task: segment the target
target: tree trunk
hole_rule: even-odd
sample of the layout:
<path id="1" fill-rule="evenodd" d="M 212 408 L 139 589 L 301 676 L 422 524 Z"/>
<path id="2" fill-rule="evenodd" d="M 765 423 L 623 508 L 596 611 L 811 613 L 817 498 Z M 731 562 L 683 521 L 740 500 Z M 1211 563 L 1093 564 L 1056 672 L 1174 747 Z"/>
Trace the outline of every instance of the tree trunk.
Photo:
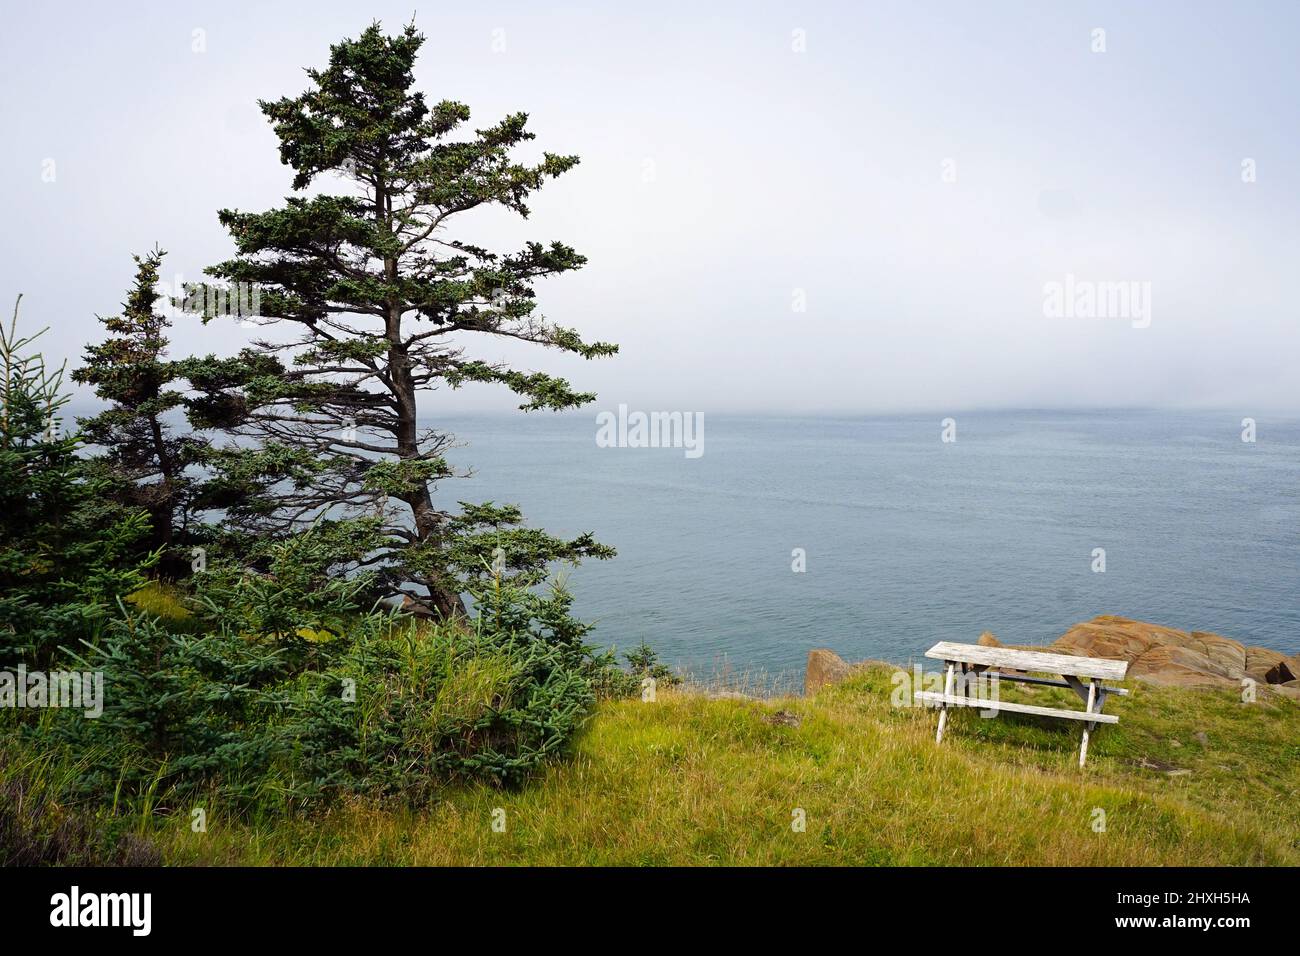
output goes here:
<path id="1" fill-rule="evenodd" d="M 164 498 L 158 505 L 155 513 L 152 517 L 154 524 L 154 542 L 160 546 L 170 550 L 173 539 L 174 495 L 174 468 L 166 448 L 161 425 L 157 415 L 150 415 L 150 423 L 152 439 L 162 478 Z"/>
<path id="2" fill-rule="evenodd" d="M 401 304 L 394 300 L 389 302 L 386 320 L 386 332 L 389 343 L 388 354 L 388 372 L 391 389 L 398 406 L 396 439 L 399 459 L 412 460 L 419 457 L 417 394 L 401 329 Z M 442 521 L 433 504 L 427 485 L 422 481 L 416 489 L 401 498 L 411 509 L 417 537 L 420 543 L 441 547 Z M 429 603 L 446 620 L 467 616 L 467 610 L 458 589 L 451 583 L 440 577 L 430 577 L 424 582 L 430 592 Z M 385 271 L 390 283 L 397 279 L 397 263 L 395 259 L 386 259 Z"/>

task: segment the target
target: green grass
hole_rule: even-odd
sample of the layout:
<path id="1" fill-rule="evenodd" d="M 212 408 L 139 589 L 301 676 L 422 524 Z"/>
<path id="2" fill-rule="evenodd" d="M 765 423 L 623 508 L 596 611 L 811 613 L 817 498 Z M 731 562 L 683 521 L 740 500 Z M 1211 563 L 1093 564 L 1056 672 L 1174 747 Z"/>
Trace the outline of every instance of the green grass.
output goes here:
<path id="1" fill-rule="evenodd" d="M 156 581 L 152 581 L 125 598 L 126 603 L 137 610 L 146 612 L 155 616 L 165 623 L 172 626 L 183 625 L 193 617 L 192 611 L 186 606 L 183 592 L 174 585 Z"/>
<path id="2" fill-rule="evenodd" d="M 1300 706 L 1283 699 L 1243 705 L 1233 693 L 1156 688 L 1131 681 L 1132 696 L 1108 700 L 1106 709 L 1122 719 L 1093 733 L 1087 769 L 1077 769 L 1078 723 L 1008 715 L 986 721 L 973 711 L 953 713 L 943 746 L 934 745 L 935 712 L 890 706 L 890 671 L 870 670 L 811 699 L 721 700 L 684 692 L 600 705 L 570 754 L 517 793 L 481 786 L 448 788 L 435 806 L 418 812 L 359 804 L 340 807 L 321 817 L 251 826 L 225 822 L 220 806 L 208 806 L 208 832 L 192 833 L 187 812 L 154 820 L 150 833 L 171 862 L 230 864 L 616 864 L 620 865 L 789 864 L 1300 865 Z M 1078 707 L 1069 691 L 1004 686 L 1003 698 Z M 780 711 L 798 717 L 797 727 L 770 719 Z M 801 833 L 791 826 L 799 809 L 806 824 Z M 1096 832 L 1097 809 L 1105 812 L 1105 831 Z"/>

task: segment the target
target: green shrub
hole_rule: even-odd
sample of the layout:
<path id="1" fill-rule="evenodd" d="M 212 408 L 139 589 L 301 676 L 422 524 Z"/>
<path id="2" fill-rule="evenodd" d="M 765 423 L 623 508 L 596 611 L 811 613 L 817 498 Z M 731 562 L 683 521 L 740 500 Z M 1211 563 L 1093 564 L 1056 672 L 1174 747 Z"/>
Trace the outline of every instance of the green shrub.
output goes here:
<path id="1" fill-rule="evenodd" d="M 616 651 L 612 650 L 591 657 L 588 669 L 598 696 L 602 699 L 625 699 L 642 695 L 649 678 L 659 689 L 682 685 L 683 679 L 660 661 L 657 654 L 645 641 L 625 654 L 627 669 L 619 668 Z"/>
<path id="2" fill-rule="evenodd" d="M 330 573 L 342 541 L 365 542 L 364 530 L 331 524 L 266 547 L 264 574 L 221 560 L 196 577 L 192 616 L 163 619 L 145 609 L 156 601 L 126 603 L 81 656 L 83 667 L 104 672 L 106 695 L 102 717 L 56 712 L 25 730 L 35 741 L 89 757 L 72 786 L 80 799 L 93 802 L 150 800 L 173 810 L 213 799 L 237 814 L 309 809 L 350 793 L 419 803 L 450 780 L 475 779 L 516 786 L 544 760 L 563 751 L 589 712 L 603 681 L 601 661 L 582 640 L 590 628 L 571 616 L 569 595 L 560 587 L 542 593 L 497 579 L 478 594 L 472 619 L 435 623 L 358 605 L 369 584 L 364 574 L 342 579 Z"/>

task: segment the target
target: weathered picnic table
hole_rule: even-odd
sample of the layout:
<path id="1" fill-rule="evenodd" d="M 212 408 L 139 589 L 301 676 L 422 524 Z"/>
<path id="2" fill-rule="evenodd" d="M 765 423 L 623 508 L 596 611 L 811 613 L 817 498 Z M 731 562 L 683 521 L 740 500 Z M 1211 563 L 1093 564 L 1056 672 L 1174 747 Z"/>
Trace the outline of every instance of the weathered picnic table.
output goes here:
<path id="1" fill-rule="evenodd" d="M 915 690 L 914 698 L 940 706 L 936 743 L 942 742 L 948 707 L 959 706 L 1084 721 L 1079 766 L 1084 767 L 1090 734 L 1098 723 L 1118 723 L 1118 716 L 1101 713 L 1106 697 L 1111 694 L 1126 695 L 1127 690 L 1098 683 L 1104 680 L 1123 680 L 1129 665 L 1125 661 L 946 642 L 939 642 L 929 649 L 925 656 L 945 662 L 945 680 L 943 693 Z M 1014 682 L 1072 688 L 1085 702 L 1085 709 L 1081 711 L 1014 703 L 970 695 L 970 676 L 971 672 Z M 962 694 L 955 693 L 956 668 L 960 665 L 962 674 Z M 1061 679 L 1034 677 L 1022 672 L 1035 672 L 1059 675 Z"/>

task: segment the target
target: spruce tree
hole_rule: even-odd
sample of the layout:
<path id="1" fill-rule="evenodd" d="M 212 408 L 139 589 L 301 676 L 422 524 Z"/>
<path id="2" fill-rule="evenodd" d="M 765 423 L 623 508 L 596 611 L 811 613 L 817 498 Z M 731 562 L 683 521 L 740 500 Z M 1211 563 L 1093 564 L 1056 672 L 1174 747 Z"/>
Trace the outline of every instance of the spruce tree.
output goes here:
<path id="1" fill-rule="evenodd" d="M 447 229 L 459 215 L 497 205 L 527 218 L 529 195 L 578 163 L 578 157 L 546 153 L 534 164 L 514 159 L 515 148 L 533 139 L 523 112 L 467 134 L 468 107 L 454 101 L 428 105 L 411 72 L 424 38 L 412 25 L 389 37 L 375 23 L 358 37 L 333 45 L 325 69 L 308 69 L 311 86 L 300 96 L 259 103 L 279 138 L 281 161 L 294 169 L 293 195 L 279 208 L 257 214 L 225 209 L 218 214 L 237 246 L 237 256 L 205 271 L 221 284 L 187 289 L 190 301 L 213 301 L 212 289 L 258 290 L 260 326 L 290 324 L 294 337 L 256 341 L 236 359 L 194 361 L 187 373 L 205 396 L 197 405 L 196 424 L 227 429 L 240 439 L 217 456 L 230 528 L 255 534 L 286 533 L 331 513 L 382 515 L 383 545 L 365 561 L 392 594 L 404 594 L 447 615 L 463 610 L 460 591 L 493 553 L 497 569 L 534 573 L 541 562 L 612 554 L 587 536 L 564 542 L 521 527 L 518 510 L 481 504 L 456 515 L 435 502 L 435 485 L 454 474 L 445 457 L 453 436 L 418 423 L 418 393 L 475 382 L 498 383 L 519 395 L 523 411 L 576 408 L 595 398 L 546 373 L 520 370 L 469 355 L 467 343 L 481 336 L 524 341 L 590 358 L 614 354 L 616 345 L 585 342 L 575 330 L 551 323 L 536 312 L 534 281 L 578 269 L 586 260 L 566 244 L 531 242 L 519 251 L 497 252 L 450 237 Z"/>
<path id="2" fill-rule="evenodd" d="M 63 649 L 82 650 L 80 642 L 93 638 L 118 599 L 141 587 L 150 558 L 140 559 L 141 543 L 147 535 L 147 517 L 143 511 L 121 507 L 109 493 L 109 484 L 81 457 L 82 437 L 65 427 L 62 415 L 68 399 L 63 390 L 63 368 L 50 369 L 32 345 L 42 333 L 26 336 L 18 332 L 18 305 L 8 328 L 0 323 L 0 669 L 20 663 L 47 669 Z"/>
<path id="3" fill-rule="evenodd" d="M 183 391 L 168 386 L 178 383 L 178 366 L 166 360 L 168 318 L 155 309 L 159 271 L 165 252 L 157 248 L 145 256 L 133 256 L 138 271 L 120 315 L 99 318 L 109 335 L 104 342 L 86 347 L 83 366 L 72 374 L 73 381 L 93 385 L 97 396 L 111 404 L 107 410 L 81 422 L 85 440 L 99 449 L 95 459 L 122 504 L 143 509 L 150 515 L 150 550 L 162 550 L 167 570 L 175 574 L 188 564 L 188 558 L 174 550 L 190 532 L 190 507 L 196 480 L 191 468 L 201 461 L 206 444 L 193 435 L 176 435 L 166 420 L 168 413 L 187 404 Z"/>

